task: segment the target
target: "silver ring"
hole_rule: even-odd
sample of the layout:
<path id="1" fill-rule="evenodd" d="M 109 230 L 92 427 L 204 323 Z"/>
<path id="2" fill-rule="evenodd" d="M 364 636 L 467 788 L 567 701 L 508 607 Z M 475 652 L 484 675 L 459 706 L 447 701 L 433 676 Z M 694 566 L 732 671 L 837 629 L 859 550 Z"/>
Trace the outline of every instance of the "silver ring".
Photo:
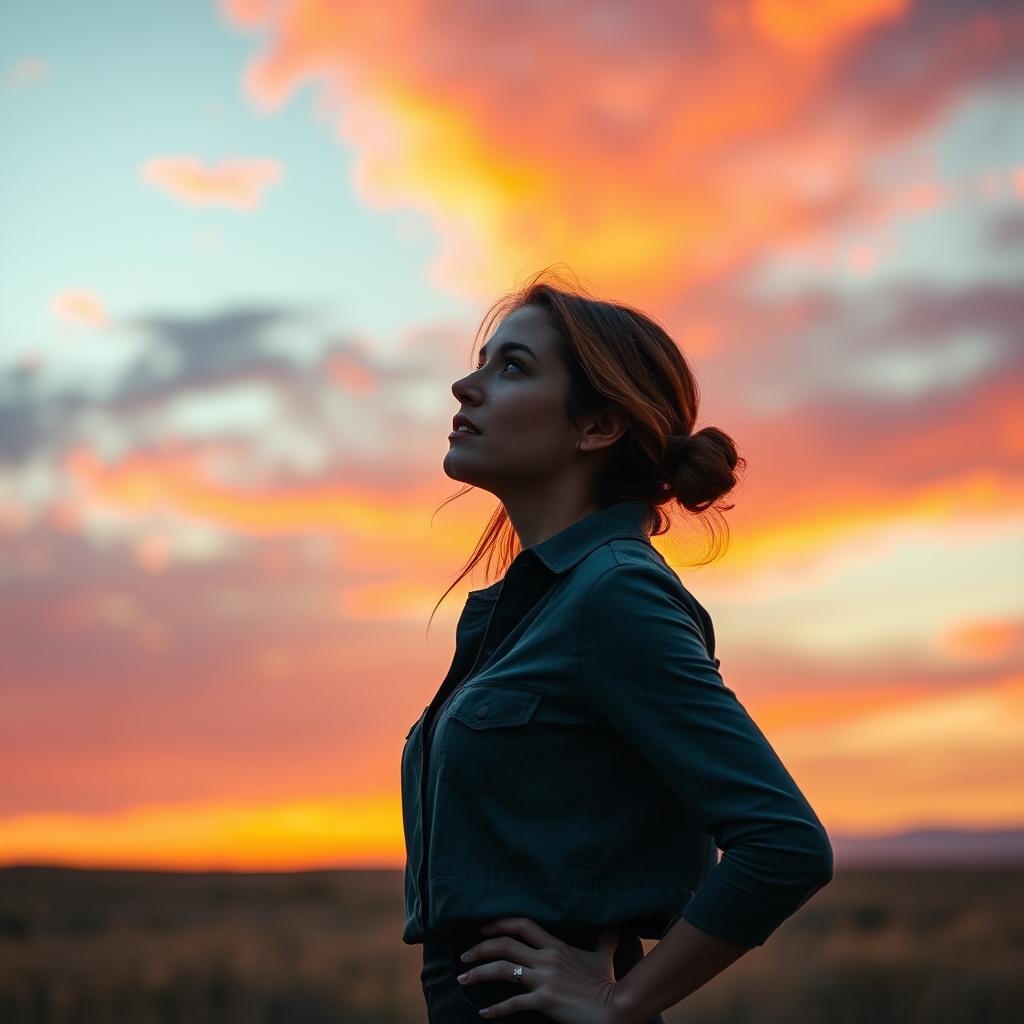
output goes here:
<path id="1" fill-rule="evenodd" d="M 518 979 L 522 979 L 524 970 L 523 966 L 518 965 L 514 965 L 512 971 L 512 977 Z"/>

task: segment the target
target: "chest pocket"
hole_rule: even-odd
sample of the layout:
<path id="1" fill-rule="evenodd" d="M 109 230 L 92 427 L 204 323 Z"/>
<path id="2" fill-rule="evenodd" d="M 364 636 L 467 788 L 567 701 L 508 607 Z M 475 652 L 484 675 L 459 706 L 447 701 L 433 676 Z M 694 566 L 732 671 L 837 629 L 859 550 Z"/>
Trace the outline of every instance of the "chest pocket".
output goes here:
<path id="1" fill-rule="evenodd" d="M 438 755 L 440 777 L 466 794 L 481 795 L 514 789 L 519 785 L 528 751 L 527 726 L 534 714 L 541 698 L 540 692 L 494 684 L 467 687 L 454 698 L 448 712 L 449 718 L 441 734 Z"/>

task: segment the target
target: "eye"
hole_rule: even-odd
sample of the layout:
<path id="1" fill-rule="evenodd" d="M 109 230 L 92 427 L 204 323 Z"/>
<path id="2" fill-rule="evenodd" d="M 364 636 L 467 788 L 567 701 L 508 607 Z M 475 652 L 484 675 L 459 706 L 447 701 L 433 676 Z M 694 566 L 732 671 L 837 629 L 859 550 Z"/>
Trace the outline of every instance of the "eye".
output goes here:
<path id="1" fill-rule="evenodd" d="M 503 360 L 502 365 L 505 366 L 510 364 L 516 366 L 521 371 L 525 372 L 525 367 L 516 359 L 507 355 Z M 482 361 L 477 363 L 475 369 L 478 370 L 482 369 L 485 364 Z"/>

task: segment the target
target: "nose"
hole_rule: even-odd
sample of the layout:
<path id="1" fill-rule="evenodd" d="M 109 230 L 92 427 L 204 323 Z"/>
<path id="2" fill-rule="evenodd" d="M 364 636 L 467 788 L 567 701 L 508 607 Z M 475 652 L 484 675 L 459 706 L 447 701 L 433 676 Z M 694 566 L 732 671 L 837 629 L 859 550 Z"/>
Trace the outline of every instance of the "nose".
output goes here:
<path id="1" fill-rule="evenodd" d="M 478 396 L 478 392 L 467 383 L 469 377 L 465 377 L 457 380 L 450 386 L 454 397 L 461 403 L 465 405 L 477 404 Z"/>

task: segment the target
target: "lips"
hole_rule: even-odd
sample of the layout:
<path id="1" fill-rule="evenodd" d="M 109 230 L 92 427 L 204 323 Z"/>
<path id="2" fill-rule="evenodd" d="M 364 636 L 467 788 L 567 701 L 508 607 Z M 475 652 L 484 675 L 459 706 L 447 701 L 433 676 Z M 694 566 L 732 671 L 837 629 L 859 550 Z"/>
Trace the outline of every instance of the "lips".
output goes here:
<path id="1" fill-rule="evenodd" d="M 452 422 L 453 432 L 459 431 L 459 427 L 467 427 L 472 432 L 477 434 L 482 433 L 469 418 L 460 413 L 455 416 Z M 467 431 L 460 431 L 464 433 Z"/>

